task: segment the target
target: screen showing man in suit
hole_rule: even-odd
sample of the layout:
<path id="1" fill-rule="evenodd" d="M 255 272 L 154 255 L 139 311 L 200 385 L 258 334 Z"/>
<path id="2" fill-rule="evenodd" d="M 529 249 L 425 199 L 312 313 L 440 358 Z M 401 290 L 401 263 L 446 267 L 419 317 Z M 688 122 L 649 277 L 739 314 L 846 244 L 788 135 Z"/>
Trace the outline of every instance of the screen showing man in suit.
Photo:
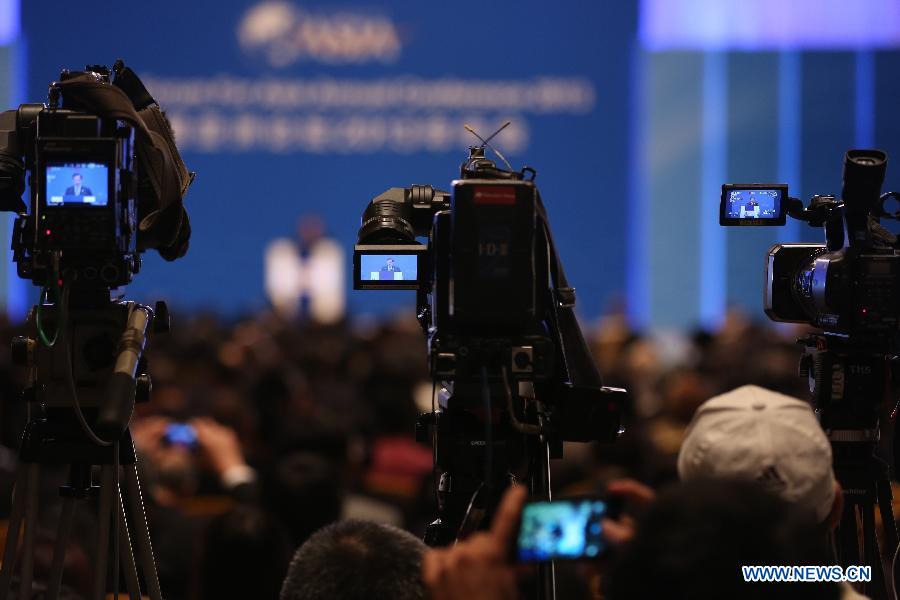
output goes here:
<path id="1" fill-rule="evenodd" d="M 84 162 L 86 163 L 70 163 L 48 164 L 46 168 L 46 197 L 48 206 L 55 206 L 75 204 L 89 206 L 106 206 L 108 201 L 108 166 L 101 163 Z"/>
<path id="2" fill-rule="evenodd" d="M 777 189 L 755 189 L 745 190 L 731 190 L 728 198 L 727 217 L 741 219 L 777 219 L 780 213 L 781 191 Z"/>
<path id="3" fill-rule="evenodd" d="M 417 277 L 418 256 L 414 255 L 385 255 L 363 254 L 360 257 L 360 270 L 362 278 L 377 281 L 415 281 Z"/>

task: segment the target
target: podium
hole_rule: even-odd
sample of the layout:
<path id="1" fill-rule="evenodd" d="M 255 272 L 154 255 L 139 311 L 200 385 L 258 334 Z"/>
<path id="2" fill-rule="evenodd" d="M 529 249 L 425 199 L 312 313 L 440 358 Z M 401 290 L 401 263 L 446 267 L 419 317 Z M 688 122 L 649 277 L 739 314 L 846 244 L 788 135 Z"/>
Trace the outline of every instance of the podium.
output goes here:
<path id="1" fill-rule="evenodd" d="M 392 280 L 403 281 L 403 273 L 400 271 L 371 271 L 370 274 L 370 280 L 375 281 L 385 281 Z"/>

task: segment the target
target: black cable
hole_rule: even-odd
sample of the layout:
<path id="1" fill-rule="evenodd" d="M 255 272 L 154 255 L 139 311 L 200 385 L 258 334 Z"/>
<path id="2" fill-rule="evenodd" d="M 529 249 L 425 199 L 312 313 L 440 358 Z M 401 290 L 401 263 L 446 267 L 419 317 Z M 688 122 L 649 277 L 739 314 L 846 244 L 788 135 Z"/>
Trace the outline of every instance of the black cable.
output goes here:
<path id="1" fill-rule="evenodd" d="M 492 420 L 492 406 L 488 376 L 487 366 L 483 364 L 481 368 L 482 384 L 482 394 L 485 412 L 484 418 L 485 428 L 485 458 L 484 462 L 485 474 L 484 483 L 486 487 L 488 496 L 486 506 L 489 507 L 494 498 L 494 494 L 492 477 L 493 473 L 493 443 Z"/>
<path id="2" fill-rule="evenodd" d="M 100 446 L 109 446 L 111 442 L 103 440 L 95 434 L 93 430 L 87 422 L 84 416 L 79 400 L 74 376 L 73 359 L 73 350 L 72 336 L 68 330 L 64 334 L 64 338 L 66 342 L 66 360 L 63 361 L 67 368 L 66 379 L 78 422 L 86 436 L 94 443 Z"/>

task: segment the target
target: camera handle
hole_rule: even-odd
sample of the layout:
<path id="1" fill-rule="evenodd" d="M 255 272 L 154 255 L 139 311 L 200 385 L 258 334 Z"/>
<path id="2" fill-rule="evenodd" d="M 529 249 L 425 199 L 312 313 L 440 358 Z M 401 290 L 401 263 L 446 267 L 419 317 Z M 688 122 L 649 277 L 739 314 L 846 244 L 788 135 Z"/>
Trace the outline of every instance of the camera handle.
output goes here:
<path id="1" fill-rule="evenodd" d="M 803 221 L 814 227 L 824 227 L 827 247 L 829 251 L 838 251 L 844 246 L 845 231 L 843 219 L 843 213 L 844 203 L 838 200 L 833 195 L 814 195 L 811 199 L 808 207 L 804 208 L 802 201 L 796 198 L 788 198 L 787 214 L 793 218 Z"/>

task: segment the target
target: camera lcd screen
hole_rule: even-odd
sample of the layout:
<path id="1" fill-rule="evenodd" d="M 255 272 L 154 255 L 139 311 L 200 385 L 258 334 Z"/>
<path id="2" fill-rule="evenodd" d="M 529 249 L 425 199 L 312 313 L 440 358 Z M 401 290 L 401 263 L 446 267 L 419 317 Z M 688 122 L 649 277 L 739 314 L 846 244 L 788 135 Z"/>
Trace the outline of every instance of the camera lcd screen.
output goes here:
<path id="1" fill-rule="evenodd" d="M 108 202 L 109 182 L 108 178 L 109 170 L 107 164 L 92 162 L 81 162 L 77 163 L 51 163 L 46 166 L 45 175 L 45 194 L 47 206 L 82 206 L 105 207 Z"/>
<path id="2" fill-rule="evenodd" d="M 723 186 L 721 203 L 720 222 L 724 225 L 783 225 L 785 221 L 785 202 L 787 194 L 787 186 L 781 185 L 738 185 L 730 184 Z"/>
<path id="3" fill-rule="evenodd" d="M 362 279 L 375 282 L 416 282 L 418 277 L 418 254 L 360 254 L 360 275 Z"/>
<path id="4" fill-rule="evenodd" d="M 534 502 L 526 504 L 523 510 L 517 542 L 517 557 L 520 562 L 539 562 L 562 559 L 598 558 L 608 547 L 601 535 L 602 528 L 601 521 L 610 511 L 608 502 L 599 498 L 567 500 L 547 502 Z"/>
<path id="5" fill-rule="evenodd" d="M 414 290 L 419 288 L 419 277 L 425 263 L 424 258 L 427 252 L 427 246 L 419 244 L 359 244 L 354 247 L 353 267 L 354 271 L 354 289 Z"/>

